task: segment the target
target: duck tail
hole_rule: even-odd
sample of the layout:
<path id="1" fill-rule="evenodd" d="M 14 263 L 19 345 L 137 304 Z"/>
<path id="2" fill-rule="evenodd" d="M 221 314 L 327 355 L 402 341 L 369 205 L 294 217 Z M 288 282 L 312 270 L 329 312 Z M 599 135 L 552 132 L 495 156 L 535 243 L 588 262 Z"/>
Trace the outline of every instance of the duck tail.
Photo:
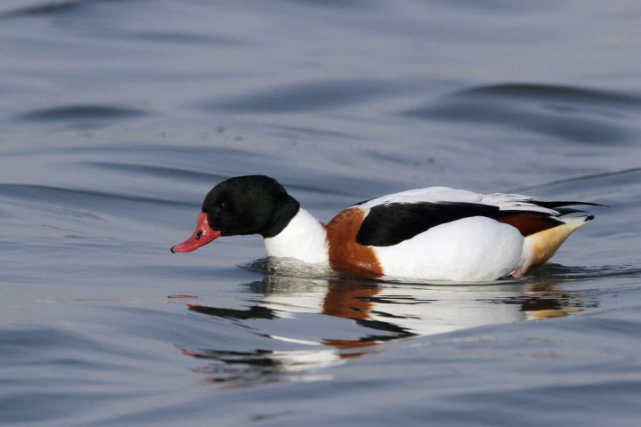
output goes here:
<path id="1" fill-rule="evenodd" d="M 586 223 L 594 219 L 594 215 L 586 215 L 577 217 L 563 218 L 558 218 L 562 223 L 557 226 L 531 235 L 525 238 L 524 246 L 523 265 L 522 271 L 528 272 L 551 259 L 562 244 L 574 231 Z"/>

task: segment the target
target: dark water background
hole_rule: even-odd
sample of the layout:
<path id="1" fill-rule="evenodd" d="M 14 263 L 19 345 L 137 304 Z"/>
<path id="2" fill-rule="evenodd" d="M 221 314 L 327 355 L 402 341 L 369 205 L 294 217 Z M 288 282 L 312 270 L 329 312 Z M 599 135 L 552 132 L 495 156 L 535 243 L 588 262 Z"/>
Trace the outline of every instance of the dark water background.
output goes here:
<path id="1" fill-rule="evenodd" d="M 497 425 L 634 426 L 641 425 L 641 239 L 641 2 L 447 0 L 81 1 L 4 0 L 0 8 L 0 424 L 34 426 L 154 425 L 277 426 Z M 213 185 L 229 176 L 263 173 L 278 178 L 307 209 L 324 221 L 354 202 L 405 189 L 442 185 L 484 192 L 517 191 L 540 197 L 605 203 L 612 207 L 592 209 L 597 218 L 571 237 L 551 263 L 524 281 L 477 286 L 444 286 L 365 282 L 260 262 L 238 267 L 265 255 L 260 237 L 226 238 L 189 255 L 171 255 L 168 248 L 191 235 L 202 198 Z"/>

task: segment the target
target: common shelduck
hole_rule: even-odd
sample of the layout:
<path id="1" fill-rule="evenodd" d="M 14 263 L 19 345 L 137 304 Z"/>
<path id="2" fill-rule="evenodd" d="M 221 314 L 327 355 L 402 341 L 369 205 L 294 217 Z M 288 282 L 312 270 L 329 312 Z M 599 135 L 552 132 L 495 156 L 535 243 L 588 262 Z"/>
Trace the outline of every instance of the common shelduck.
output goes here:
<path id="1" fill-rule="evenodd" d="M 584 223 L 592 220 L 594 216 L 561 217 L 570 213 L 584 212 L 566 206 L 573 205 L 602 205 L 573 201 L 544 201 L 522 195 L 497 193 L 486 195 L 443 187 L 435 187 L 411 190 L 357 203 L 341 212 L 325 225 L 311 215 L 275 180 L 267 176 L 254 175 L 231 178 L 216 185 L 205 197 L 195 232 L 184 242 L 171 248 L 171 252 L 191 252 L 221 236 L 259 234 L 263 237 L 268 255 L 272 257 L 291 257 L 307 263 L 330 267 L 336 271 L 367 277 L 390 277 L 445 281 L 489 281 L 510 277 L 518 278 L 549 260 L 569 235 Z"/>

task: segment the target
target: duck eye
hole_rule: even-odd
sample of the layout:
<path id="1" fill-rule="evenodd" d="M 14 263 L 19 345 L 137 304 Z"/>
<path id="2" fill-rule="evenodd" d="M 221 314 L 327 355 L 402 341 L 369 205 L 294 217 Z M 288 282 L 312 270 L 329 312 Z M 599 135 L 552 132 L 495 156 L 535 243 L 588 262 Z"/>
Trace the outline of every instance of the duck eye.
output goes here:
<path id="1" fill-rule="evenodd" d="M 225 210 L 227 206 L 228 205 L 224 202 L 221 202 L 219 206 L 219 207 L 221 210 Z"/>

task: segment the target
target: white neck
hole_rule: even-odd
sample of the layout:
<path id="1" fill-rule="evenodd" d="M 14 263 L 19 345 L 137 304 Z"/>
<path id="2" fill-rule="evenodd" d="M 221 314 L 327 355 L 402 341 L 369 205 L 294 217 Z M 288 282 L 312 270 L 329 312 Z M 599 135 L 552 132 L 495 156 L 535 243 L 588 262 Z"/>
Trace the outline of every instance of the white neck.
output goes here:
<path id="1" fill-rule="evenodd" d="M 298 259 L 304 262 L 314 264 L 329 265 L 328 248 L 325 228 L 321 223 L 304 209 L 300 208 L 299 211 L 286 227 L 277 236 L 270 238 L 265 238 L 264 241 L 268 256 L 279 257 L 290 257 Z"/>

